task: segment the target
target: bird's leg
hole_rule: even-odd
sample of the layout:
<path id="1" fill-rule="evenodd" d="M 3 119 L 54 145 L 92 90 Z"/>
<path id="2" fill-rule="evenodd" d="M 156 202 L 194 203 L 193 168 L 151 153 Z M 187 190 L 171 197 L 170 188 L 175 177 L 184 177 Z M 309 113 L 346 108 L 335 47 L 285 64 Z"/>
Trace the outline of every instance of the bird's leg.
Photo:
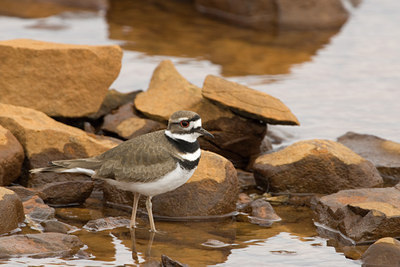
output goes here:
<path id="1" fill-rule="evenodd" d="M 130 227 L 131 229 L 135 228 L 136 215 L 137 211 L 138 203 L 139 202 L 140 194 L 136 192 L 134 194 L 134 199 L 133 203 L 131 219 L 130 223 Z"/>
<path id="2" fill-rule="evenodd" d="M 148 196 L 147 200 L 146 201 L 146 206 L 147 210 L 150 223 L 151 228 L 151 232 L 156 232 L 156 230 L 153 217 L 152 208 L 152 201 L 151 203 L 152 196 Z"/>

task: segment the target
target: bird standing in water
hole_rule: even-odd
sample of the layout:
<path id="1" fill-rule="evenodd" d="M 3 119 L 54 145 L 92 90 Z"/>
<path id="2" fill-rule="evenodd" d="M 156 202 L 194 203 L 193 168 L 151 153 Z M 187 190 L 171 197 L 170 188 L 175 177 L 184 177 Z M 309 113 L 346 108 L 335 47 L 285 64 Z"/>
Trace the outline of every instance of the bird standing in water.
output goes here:
<path id="1" fill-rule="evenodd" d="M 52 161 L 50 166 L 42 168 L 32 169 L 31 173 L 49 172 L 68 173 L 83 173 L 95 178 L 104 180 L 120 189 L 130 191 L 134 193 L 133 207 L 130 225 L 131 229 L 135 227 L 136 213 L 140 195 L 147 195 L 146 206 L 152 232 L 156 232 L 152 211 L 152 197 L 175 189 L 182 185 L 192 176 L 198 165 L 201 154 L 201 150 L 197 138 L 203 135 L 213 137 L 211 133 L 202 128 L 201 118 L 197 113 L 190 111 L 177 111 L 170 116 L 167 129 L 146 134 L 129 140 L 95 157 L 80 159 Z"/>

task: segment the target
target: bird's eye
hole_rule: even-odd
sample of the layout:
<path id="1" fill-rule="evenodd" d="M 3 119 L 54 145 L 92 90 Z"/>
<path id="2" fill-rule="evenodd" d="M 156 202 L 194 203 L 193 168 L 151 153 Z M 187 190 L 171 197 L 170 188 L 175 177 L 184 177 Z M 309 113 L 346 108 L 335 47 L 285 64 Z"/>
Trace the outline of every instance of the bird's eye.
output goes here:
<path id="1" fill-rule="evenodd" d="M 180 122 L 180 124 L 183 128 L 187 128 L 190 124 L 188 121 L 184 120 Z"/>

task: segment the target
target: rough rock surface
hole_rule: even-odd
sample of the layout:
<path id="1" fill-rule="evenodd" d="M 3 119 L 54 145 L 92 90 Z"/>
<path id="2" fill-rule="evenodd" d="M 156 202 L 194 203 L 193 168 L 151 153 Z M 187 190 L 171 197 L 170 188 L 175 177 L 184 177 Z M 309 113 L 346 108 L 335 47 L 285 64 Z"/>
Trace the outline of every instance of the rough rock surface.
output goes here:
<path id="1" fill-rule="evenodd" d="M 119 46 L 95 46 L 60 44 L 24 39 L 0 41 L 0 57 L 2 61 L 0 68 L 0 101 L 3 103 L 27 107 L 42 111 L 51 116 L 78 117 L 97 112 L 110 86 L 118 75 L 121 67 L 122 51 Z"/>
<path id="2" fill-rule="evenodd" d="M 278 124 L 299 125 L 299 122 L 295 116 L 286 105 L 283 104 L 279 99 L 267 94 L 247 87 L 234 82 L 231 82 L 212 75 L 208 75 L 205 80 L 202 90 L 202 96 L 223 106 L 227 106 L 235 112 L 245 117 L 262 121 L 271 124 Z"/>
<path id="3" fill-rule="evenodd" d="M 77 236 L 58 233 L 41 233 L 39 234 L 13 235 L 11 236 L 0 237 L 0 258 L 16 257 L 21 256 L 32 256 L 37 258 L 54 257 L 64 257 L 73 255 L 84 245 Z"/>
<path id="4" fill-rule="evenodd" d="M 362 256 L 363 267 L 373 267 L 380 266 L 391 267 L 400 266 L 400 241 L 390 237 L 386 237 L 380 239 L 368 248 Z"/>
<path id="5" fill-rule="evenodd" d="M 339 231 L 346 236 L 358 243 L 375 241 L 380 238 L 387 237 L 396 237 L 400 236 L 400 188 L 393 187 L 391 188 L 374 188 L 362 189 L 344 190 L 337 193 L 321 197 L 315 200 L 312 204 L 312 208 L 315 213 L 315 220 L 319 223 Z"/>
<path id="6" fill-rule="evenodd" d="M 236 171 L 232 164 L 223 157 L 211 152 L 206 151 L 202 151 L 202 155 L 197 169 L 192 177 L 183 185 L 173 191 L 153 197 L 153 211 L 155 216 L 169 218 L 173 217 L 178 218 L 212 216 L 216 216 L 228 214 L 235 211 L 235 205 L 238 195 L 239 186 Z M 110 202 L 132 205 L 132 198 L 131 194 L 124 191 L 118 190 L 109 185 L 105 184 L 105 199 Z"/>
<path id="7" fill-rule="evenodd" d="M 104 118 L 104 122 L 102 126 L 102 130 L 114 133 L 125 139 L 130 139 L 138 136 L 144 134 L 166 128 L 165 125 L 155 121 L 138 117 L 133 111 L 133 103 L 127 103 L 114 112 L 105 116 Z"/>
<path id="8" fill-rule="evenodd" d="M 11 132 L 1 126 L 0 127 L 0 186 L 8 185 L 18 178 L 21 172 L 21 169 L 24 158 L 24 153 L 23 149 L 21 145 Z"/>
<path id="9" fill-rule="evenodd" d="M 24 221 L 24 212 L 21 200 L 16 193 L 10 190 L 0 186 L 0 215 L 1 213 L 0 220 L 0 234 L 6 233 L 18 227 L 19 223 Z"/>
<path id="10" fill-rule="evenodd" d="M 380 138 L 376 136 L 356 133 L 352 132 L 349 132 L 338 138 L 338 141 L 348 147 L 359 155 L 372 162 L 378 170 L 386 182 L 393 185 L 400 181 L 400 143 L 398 143 Z"/>
<path id="11" fill-rule="evenodd" d="M 244 167 L 248 164 L 249 158 L 253 155 L 258 154 L 261 142 L 265 134 L 266 126 L 256 121 L 243 118 L 236 115 L 227 109 L 222 108 L 203 98 L 201 94 L 201 89 L 191 84 L 178 73 L 171 61 L 167 60 L 160 63 L 153 74 L 148 90 L 138 95 L 135 99 L 135 107 L 146 116 L 152 119 L 166 122 L 171 114 L 178 110 L 191 110 L 197 112 L 202 118 L 203 127 L 209 131 L 216 137 L 212 140 L 203 138 L 200 140 L 202 148 L 208 150 L 215 152 L 231 160 L 237 166 Z"/>
<path id="12" fill-rule="evenodd" d="M 47 166 L 49 161 L 62 159 L 81 158 L 93 156 L 100 154 L 117 145 L 114 141 L 109 140 L 92 135 L 90 135 L 79 129 L 65 125 L 54 120 L 47 116 L 43 113 L 32 109 L 4 104 L 0 104 L 0 125 L 10 130 L 19 141 L 24 148 L 27 159 L 25 167 L 29 169 Z M 88 179 L 85 175 L 67 174 L 42 173 L 30 175 L 29 181 L 25 181 L 29 187 L 37 187 L 46 183 L 63 181 L 68 180 L 77 180 Z"/>
<path id="13" fill-rule="evenodd" d="M 316 139 L 312 140 L 300 141 L 281 150 L 273 153 L 262 155 L 255 160 L 254 169 L 254 173 L 257 184 L 273 192 L 298 193 L 318 193 L 327 194 L 334 193 L 340 190 L 347 189 L 380 186 L 383 182 L 382 178 L 372 163 L 366 160 L 343 145 L 333 141 Z"/>
<path id="14" fill-rule="evenodd" d="M 261 30 L 270 31 L 276 28 L 303 30 L 329 29 L 342 27 L 349 15 L 343 4 L 340 0 L 310 0 L 306 2 L 302 1 L 284 0 L 254 0 L 250 2 L 239 0 L 195 0 L 196 6 L 198 11 L 241 26 L 249 27 Z"/>

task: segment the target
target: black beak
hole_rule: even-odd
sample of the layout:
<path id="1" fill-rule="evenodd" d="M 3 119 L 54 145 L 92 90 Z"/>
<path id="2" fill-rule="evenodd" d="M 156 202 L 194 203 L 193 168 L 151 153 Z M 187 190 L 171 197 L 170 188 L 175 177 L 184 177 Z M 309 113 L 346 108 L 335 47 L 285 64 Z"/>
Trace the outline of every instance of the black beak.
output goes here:
<path id="1" fill-rule="evenodd" d="M 196 131 L 205 136 L 208 136 L 214 138 L 214 136 L 209 132 L 203 128 L 200 128 Z"/>

